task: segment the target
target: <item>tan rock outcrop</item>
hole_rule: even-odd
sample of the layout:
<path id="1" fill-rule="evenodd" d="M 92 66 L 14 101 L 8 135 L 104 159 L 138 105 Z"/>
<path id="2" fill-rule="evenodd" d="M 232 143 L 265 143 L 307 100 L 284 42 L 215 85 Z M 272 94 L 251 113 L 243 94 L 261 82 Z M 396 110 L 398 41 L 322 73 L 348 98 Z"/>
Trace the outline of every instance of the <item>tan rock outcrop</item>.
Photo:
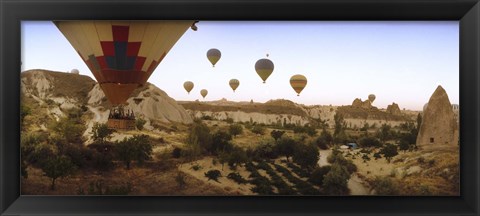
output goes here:
<path id="1" fill-rule="evenodd" d="M 392 104 L 387 106 L 387 113 L 389 113 L 393 115 L 400 115 L 402 114 L 400 109 L 398 105 L 399 104 L 393 103 Z"/>
<path id="2" fill-rule="evenodd" d="M 459 140 L 458 133 L 458 126 L 454 116 L 454 113 L 446 91 L 439 85 L 433 94 L 432 94 L 423 114 L 423 119 L 416 142 L 417 146 L 422 147 L 431 147 L 445 145 L 457 145 Z"/>

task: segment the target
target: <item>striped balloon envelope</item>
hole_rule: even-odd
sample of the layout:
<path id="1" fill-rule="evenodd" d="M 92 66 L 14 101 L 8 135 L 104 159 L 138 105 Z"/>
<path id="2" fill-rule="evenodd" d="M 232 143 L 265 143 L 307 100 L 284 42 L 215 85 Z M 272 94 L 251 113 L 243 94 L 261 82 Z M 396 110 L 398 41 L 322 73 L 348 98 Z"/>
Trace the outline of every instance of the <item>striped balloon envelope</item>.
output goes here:
<path id="1" fill-rule="evenodd" d="M 200 92 L 200 93 L 204 99 L 207 95 L 208 93 L 208 90 L 204 89 L 203 88 Z"/>
<path id="2" fill-rule="evenodd" d="M 257 73 L 263 81 L 263 83 L 265 83 L 267 79 L 272 73 L 274 69 L 274 65 L 272 61 L 266 58 L 258 60 L 255 64 L 255 69 Z"/>
<path id="3" fill-rule="evenodd" d="M 307 83 L 307 80 L 305 76 L 299 74 L 295 74 L 297 75 L 292 76 L 290 80 L 290 84 L 297 94 L 297 97 L 305 87 Z"/>
<path id="4" fill-rule="evenodd" d="M 179 39 L 195 21 L 89 21 L 54 21 L 55 24 L 67 39 L 81 57 L 93 74 L 109 101 L 114 105 L 119 105 L 125 103 L 135 89 L 144 85 L 155 69 Z"/>
<path id="5" fill-rule="evenodd" d="M 211 62 L 213 68 L 214 66 L 215 68 L 215 64 L 219 61 L 221 57 L 221 53 L 220 50 L 213 48 L 207 51 L 207 57 L 210 62 Z"/>

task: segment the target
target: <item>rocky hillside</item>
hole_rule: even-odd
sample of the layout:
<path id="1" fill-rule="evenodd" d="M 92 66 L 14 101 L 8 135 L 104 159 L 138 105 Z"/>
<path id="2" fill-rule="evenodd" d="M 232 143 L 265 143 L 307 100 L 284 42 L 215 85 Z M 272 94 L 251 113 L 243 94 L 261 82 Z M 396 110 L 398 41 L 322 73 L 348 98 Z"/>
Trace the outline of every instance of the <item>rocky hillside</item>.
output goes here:
<path id="1" fill-rule="evenodd" d="M 44 70 L 30 70 L 21 73 L 21 87 L 22 103 L 36 111 L 32 114 L 40 119 L 47 120 L 48 118 L 57 119 L 65 115 L 66 110 L 76 108 L 86 111 L 85 119 L 89 126 L 96 122 L 107 122 L 110 106 L 107 99 L 98 84 L 91 77 L 76 74 L 50 71 Z M 182 106 L 180 106 L 162 90 L 151 84 L 147 83 L 145 86 L 136 90 L 128 101 L 127 109 L 133 110 L 136 116 L 147 120 L 146 129 L 153 129 L 155 124 L 176 122 L 181 123 L 191 123 L 192 119 Z M 46 120 L 45 121 L 31 122 L 44 129 Z"/>
<path id="2" fill-rule="evenodd" d="M 380 125 L 385 123 L 395 127 L 406 121 L 411 121 L 415 119 L 416 114 L 404 114 L 399 109 L 394 112 L 387 111 L 372 107 L 368 109 L 360 107 L 348 106 L 317 105 L 309 106 L 298 104 L 288 100 L 280 99 L 268 101 L 264 103 L 244 102 L 234 102 L 223 99 L 218 101 L 200 102 L 196 101 L 194 102 L 179 102 L 193 117 L 200 118 L 208 116 L 213 119 L 222 120 L 230 118 L 237 122 L 247 122 L 251 121 L 259 123 L 270 124 L 298 124 L 303 125 L 320 120 L 325 121 L 332 128 L 334 124 L 334 117 L 336 113 L 342 114 L 348 126 L 353 127 L 362 127 L 367 123 L 370 125 Z"/>

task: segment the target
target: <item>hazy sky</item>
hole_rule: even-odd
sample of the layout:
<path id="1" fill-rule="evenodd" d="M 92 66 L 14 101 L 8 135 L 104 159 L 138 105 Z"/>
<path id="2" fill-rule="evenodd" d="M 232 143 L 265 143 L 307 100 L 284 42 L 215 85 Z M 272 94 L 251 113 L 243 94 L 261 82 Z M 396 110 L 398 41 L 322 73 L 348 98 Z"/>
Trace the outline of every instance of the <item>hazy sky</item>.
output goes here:
<path id="1" fill-rule="evenodd" d="M 457 21 L 407 22 L 329 22 L 318 21 L 290 22 L 259 22 L 255 21 L 221 22 L 200 21 L 197 25 L 198 31 L 187 30 L 163 60 L 148 81 L 154 84 L 176 100 L 203 100 L 199 93 L 201 89 L 207 89 L 209 93 L 205 100 L 217 100 L 224 98 L 229 100 L 265 102 L 271 99 L 286 99 L 305 104 L 340 105 L 349 105 L 356 98 L 366 99 L 370 93 L 376 94 L 376 100 L 372 105 L 383 108 L 395 101 L 401 108 L 421 110 L 438 85 L 442 85 L 448 93 L 451 103 L 459 103 L 459 26 Z M 69 71 L 74 68 L 79 69 L 80 73 L 95 78 L 73 48 L 52 22 L 29 21 L 22 23 L 22 71 L 32 69 L 46 69 L 56 71 Z M 265 85 L 256 73 L 254 67 L 256 61 L 261 58 L 265 58 L 267 53 L 275 65 L 275 69 Z M 293 74 L 304 74 L 309 82 L 299 97 L 290 86 L 289 79 Z M 213 69 L 205 54 L 211 48 L 217 48 L 223 53 L 220 60 Z M 233 78 L 239 79 L 240 85 L 234 94 L 227 83 Z M 183 88 L 183 83 L 188 80 L 194 82 L 195 86 L 189 95 Z"/>

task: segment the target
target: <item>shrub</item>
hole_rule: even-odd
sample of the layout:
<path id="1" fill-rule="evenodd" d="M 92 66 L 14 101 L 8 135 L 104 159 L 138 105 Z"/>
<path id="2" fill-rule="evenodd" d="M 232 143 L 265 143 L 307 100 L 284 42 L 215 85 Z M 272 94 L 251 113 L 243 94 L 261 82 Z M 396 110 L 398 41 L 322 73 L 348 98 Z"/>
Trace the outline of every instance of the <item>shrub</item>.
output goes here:
<path id="1" fill-rule="evenodd" d="M 272 138 L 273 138 L 277 141 L 278 139 L 282 137 L 285 132 L 286 131 L 276 130 L 272 130 L 270 134 Z"/>
<path id="2" fill-rule="evenodd" d="M 254 125 L 251 130 L 254 133 L 259 135 L 263 135 L 265 132 L 265 127 L 260 125 Z"/>
<path id="3" fill-rule="evenodd" d="M 293 156 L 295 152 L 296 144 L 295 140 L 287 136 L 282 136 L 277 142 L 276 147 L 278 154 L 285 156 L 287 159 L 287 161 L 289 161 L 289 157 Z"/>
<path id="4" fill-rule="evenodd" d="M 175 178 L 176 184 L 177 182 L 177 187 L 181 189 L 185 188 L 187 184 L 185 178 L 185 174 L 182 172 L 178 172 L 176 177 Z"/>
<path id="5" fill-rule="evenodd" d="M 318 162 L 319 158 L 319 151 L 317 146 L 310 144 L 298 145 L 296 146 L 293 156 L 293 161 L 298 164 L 304 169 L 308 169 L 308 170 L 316 166 Z"/>
<path id="6" fill-rule="evenodd" d="M 203 168 L 199 165 L 197 164 L 194 165 L 190 168 L 194 170 L 195 171 L 197 171 Z"/>
<path id="7" fill-rule="evenodd" d="M 232 180 L 239 184 L 245 184 L 249 182 L 241 176 L 238 172 L 232 172 L 227 175 L 227 178 Z"/>
<path id="8" fill-rule="evenodd" d="M 218 178 L 221 177 L 221 172 L 218 170 L 209 170 L 208 172 L 204 173 L 205 177 L 207 177 L 209 182 L 209 180 L 213 180 L 219 183 Z"/>
<path id="9" fill-rule="evenodd" d="M 146 135 L 135 135 L 129 138 L 125 138 L 121 141 L 117 143 L 115 147 L 115 151 L 117 159 L 123 161 L 125 164 L 127 169 L 131 169 L 130 168 L 131 161 L 136 161 L 141 164 L 146 160 L 150 160 L 152 152 L 152 146 L 149 141 L 149 137 Z"/>
<path id="10" fill-rule="evenodd" d="M 218 155 L 220 151 L 221 152 L 227 152 L 232 150 L 233 146 L 230 142 L 232 140 L 232 136 L 230 134 L 223 131 L 216 131 L 212 136 L 212 143 L 210 149 L 207 150 L 210 152 L 210 153 Z"/>
<path id="11" fill-rule="evenodd" d="M 175 158 L 180 158 L 182 154 L 182 150 L 180 148 L 176 147 L 175 147 L 172 152 L 172 157 Z"/>
<path id="12" fill-rule="evenodd" d="M 190 129 L 186 142 L 190 145 L 195 149 L 199 149 L 200 151 L 211 150 L 212 144 L 212 137 L 210 133 L 210 130 L 206 124 L 199 122 L 194 122 Z"/>
<path id="13" fill-rule="evenodd" d="M 398 186 L 393 182 L 391 178 L 387 177 L 381 177 L 377 176 L 373 181 L 373 183 L 371 184 L 377 195 L 398 195 L 399 193 Z"/>
<path id="14" fill-rule="evenodd" d="M 331 166 L 323 166 L 315 169 L 311 174 L 308 180 L 310 182 L 313 184 L 321 186 L 323 182 L 324 178 L 325 175 L 331 170 Z"/>
<path id="15" fill-rule="evenodd" d="M 51 180 L 51 190 L 55 190 L 55 186 L 56 180 L 60 177 L 65 177 L 72 174 L 76 169 L 75 165 L 74 165 L 68 157 L 62 156 L 60 157 L 54 157 L 47 160 L 46 162 L 42 167 L 42 169 L 45 174 L 45 176 L 49 177 Z"/>
<path id="16" fill-rule="evenodd" d="M 389 163 L 394 156 L 398 155 L 397 146 L 392 144 L 386 144 L 382 149 L 380 152 L 386 159 Z"/>
<path id="17" fill-rule="evenodd" d="M 358 142 L 360 146 L 365 148 L 368 147 L 381 147 L 382 145 L 382 144 L 377 138 L 371 137 L 364 137 L 360 139 L 359 138 Z"/>
<path id="18" fill-rule="evenodd" d="M 332 164 L 331 169 L 324 177 L 322 184 L 325 192 L 330 195 L 345 195 L 349 193 L 349 190 L 347 184 L 350 175 L 345 167 L 337 164 Z"/>
<path id="19" fill-rule="evenodd" d="M 237 134 L 238 135 L 239 135 L 243 133 L 243 129 L 242 125 L 238 124 L 233 124 L 229 126 L 229 130 L 230 134 L 234 136 L 235 138 Z"/>
<path id="20" fill-rule="evenodd" d="M 139 130 L 143 130 L 145 123 L 146 125 L 146 120 L 145 120 L 141 118 L 137 118 L 135 122 L 136 128 Z"/>
<path id="21" fill-rule="evenodd" d="M 226 118 L 225 121 L 230 124 L 232 124 L 234 122 L 233 118 Z"/>

